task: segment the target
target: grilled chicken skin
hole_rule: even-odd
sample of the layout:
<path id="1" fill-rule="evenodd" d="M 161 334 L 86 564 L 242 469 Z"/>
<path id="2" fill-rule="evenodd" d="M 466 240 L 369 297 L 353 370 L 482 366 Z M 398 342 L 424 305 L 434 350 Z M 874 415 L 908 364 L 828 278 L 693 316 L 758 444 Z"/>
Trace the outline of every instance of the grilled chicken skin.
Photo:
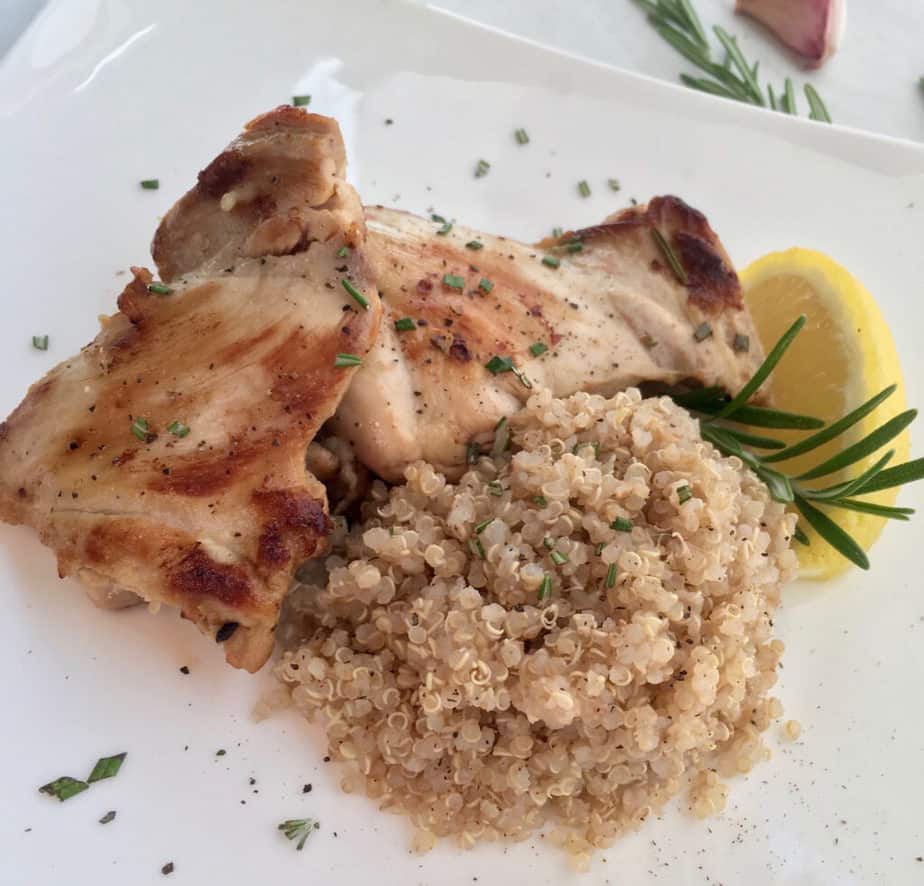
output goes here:
<path id="1" fill-rule="evenodd" d="M 367 206 L 368 247 L 385 310 L 381 335 L 331 422 L 333 431 L 352 443 L 360 460 L 383 478 L 397 482 L 410 462 L 423 458 L 453 476 L 463 468 L 467 442 L 487 439 L 498 419 L 519 409 L 534 385 L 548 386 L 559 398 L 583 390 L 607 395 L 642 382 L 716 384 L 736 391 L 753 373 L 763 357 L 731 261 L 704 216 L 675 197 L 665 196 L 615 214 L 599 225 L 532 246 L 455 225 L 447 235 L 437 235 L 438 225 L 401 211 Z M 493 373 L 485 366 L 494 356 L 511 360 L 516 370 Z M 395 329 L 396 320 L 413 319 L 413 330 Z M 655 231 L 669 247 L 660 246 Z"/>
<path id="2" fill-rule="evenodd" d="M 223 646 L 230 664 L 256 671 L 270 654 L 279 607 L 296 565 L 324 551 L 329 522 L 324 486 L 305 469 L 305 451 L 323 422 L 332 414 L 356 370 L 334 365 L 338 352 L 364 356 L 377 336 L 382 311 L 365 253 L 365 230 L 359 198 L 344 179 L 344 149 L 336 122 L 286 106 L 257 118 L 199 176 L 197 183 L 164 218 L 152 246 L 163 284 L 139 268 L 95 340 L 36 383 L 0 429 L 0 517 L 7 522 L 31 525 L 57 556 L 60 575 L 82 578 L 98 601 L 119 605 L 135 597 L 173 605 Z M 347 279 L 358 299 L 343 286 Z"/>

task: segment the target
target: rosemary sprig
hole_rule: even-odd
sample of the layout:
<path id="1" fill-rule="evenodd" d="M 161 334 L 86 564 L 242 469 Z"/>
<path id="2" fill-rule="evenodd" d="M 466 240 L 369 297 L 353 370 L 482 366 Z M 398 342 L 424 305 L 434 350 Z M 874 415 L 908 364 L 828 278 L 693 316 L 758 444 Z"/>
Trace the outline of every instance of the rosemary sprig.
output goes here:
<path id="1" fill-rule="evenodd" d="M 821 489 L 809 487 L 805 482 L 847 469 L 882 449 L 908 426 L 918 414 L 916 410 L 907 410 L 895 416 L 855 443 L 798 476 L 792 476 L 777 468 L 776 464 L 811 451 L 843 434 L 872 412 L 896 390 L 896 385 L 891 385 L 840 419 L 827 425 L 817 418 L 750 405 L 750 399 L 768 378 L 804 325 L 805 317 L 799 317 L 783 335 L 751 378 L 734 397 L 718 387 L 704 388 L 674 396 L 678 404 L 701 414 L 700 427 L 701 436 L 726 455 L 739 457 L 762 480 L 775 500 L 793 506 L 823 540 L 863 570 L 869 567 L 868 557 L 857 543 L 823 508 L 850 510 L 896 520 L 907 520 L 915 511 L 910 508 L 886 506 L 856 498 L 924 478 L 924 457 L 893 467 L 887 467 L 895 451 L 889 450 L 856 476 Z M 751 434 L 724 422 L 771 428 L 820 429 L 789 447 L 777 439 Z M 797 526 L 795 536 L 800 543 L 809 544 L 809 539 L 802 526 Z M 772 451 L 763 456 L 744 446 Z"/>
<path id="2" fill-rule="evenodd" d="M 786 78 L 782 92 L 778 97 L 769 83 L 763 90 L 758 80 L 759 62 L 749 63 L 745 58 L 735 38 L 719 26 L 714 26 L 712 30 L 724 53 L 724 61 L 720 63 L 714 60 L 706 32 L 690 0 L 635 0 L 648 14 L 648 21 L 661 37 L 689 61 L 709 76 L 698 78 L 682 72 L 680 79 L 685 85 L 703 92 L 789 114 L 797 114 L 795 90 L 791 78 Z M 809 119 L 828 123 L 832 122 L 829 112 L 818 93 L 811 84 L 805 84 L 804 90 L 809 106 Z"/>

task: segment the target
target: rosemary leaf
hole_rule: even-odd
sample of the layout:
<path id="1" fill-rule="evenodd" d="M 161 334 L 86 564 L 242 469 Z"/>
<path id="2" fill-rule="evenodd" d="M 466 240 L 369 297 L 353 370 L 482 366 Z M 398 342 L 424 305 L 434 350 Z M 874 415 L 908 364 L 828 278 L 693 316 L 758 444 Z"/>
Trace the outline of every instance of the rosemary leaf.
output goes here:
<path id="1" fill-rule="evenodd" d="M 794 498 L 796 506 L 805 519 L 822 538 L 846 558 L 864 570 L 869 569 L 869 560 L 865 553 L 851 536 L 829 517 L 798 495 Z"/>
<path id="2" fill-rule="evenodd" d="M 833 123 L 826 107 L 820 96 L 811 84 L 806 83 L 804 86 L 804 91 L 810 107 L 810 119 L 827 123 Z"/>
<path id="3" fill-rule="evenodd" d="M 783 474 L 771 468 L 761 466 L 756 471 L 757 475 L 765 484 L 770 492 L 772 498 L 777 501 L 783 503 L 792 503 L 795 499 L 795 494 L 789 478 Z"/>
<path id="4" fill-rule="evenodd" d="M 841 498 L 847 498 L 857 493 L 867 483 L 871 481 L 882 472 L 895 454 L 895 450 L 890 450 L 868 469 L 852 480 L 839 483 L 825 489 L 819 490 L 802 489 L 800 494 L 809 499 L 823 501 Z"/>
<path id="5" fill-rule="evenodd" d="M 836 499 L 826 503 L 830 506 L 897 520 L 906 521 L 916 512 L 913 508 L 891 507 L 854 499 Z"/>
<path id="6" fill-rule="evenodd" d="M 756 80 L 756 64 L 753 69 L 749 67 L 738 47 L 736 38 L 731 37 L 721 26 L 714 26 L 713 31 L 726 50 L 733 64 L 738 70 L 756 104 L 761 106 L 765 104 L 762 92 Z"/>
<path id="7" fill-rule="evenodd" d="M 801 429 L 805 430 L 823 428 L 824 424 L 823 420 L 814 417 L 763 407 L 745 405 L 736 410 L 735 417 L 731 420 L 737 423 L 758 427 L 780 429 Z M 709 414 L 717 414 L 723 406 L 706 403 L 696 408 L 700 411 Z"/>
<path id="8" fill-rule="evenodd" d="M 776 439 L 748 433 L 735 428 L 731 428 L 723 426 L 722 430 L 734 438 L 740 443 L 760 449 L 766 449 L 777 450 L 781 449 L 786 445 L 781 441 Z"/>
<path id="9" fill-rule="evenodd" d="M 919 458 L 885 470 L 863 488 L 858 494 L 867 494 L 917 481 L 924 478 L 924 458 Z"/>
<path id="10" fill-rule="evenodd" d="M 793 537 L 800 543 L 807 546 L 810 544 L 810 540 L 802 528 L 798 524 L 794 529 Z"/>

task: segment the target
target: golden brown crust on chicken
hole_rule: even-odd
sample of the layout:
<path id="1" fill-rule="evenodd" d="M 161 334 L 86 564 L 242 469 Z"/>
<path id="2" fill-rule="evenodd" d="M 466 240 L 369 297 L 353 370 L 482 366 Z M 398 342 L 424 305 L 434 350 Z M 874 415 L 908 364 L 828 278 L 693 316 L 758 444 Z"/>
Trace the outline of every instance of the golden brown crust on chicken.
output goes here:
<path id="1" fill-rule="evenodd" d="M 452 476 L 463 467 L 467 442 L 487 438 L 498 419 L 517 410 L 530 394 L 523 377 L 561 397 L 583 390 L 607 395 L 642 382 L 673 384 L 688 381 L 737 389 L 753 372 L 762 357 L 731 261 L 703 215 L 670 195 L 617 213 L 598 225 L 532 246 L 455 225 L 447 235 L 436 235 L 438 226 L 418 217 L 381 207 L 366 207 L 369 253 L 386 308 L 382 334 L 334 417 L 332 430 L 353 444 L 360 460 L 385 479 L 399 481 L 408 462 L 424 458 Z M 656 241 L 652 231 L 659 230 L 684 266 L 687 282 L 681 284 Z M 484 366 L 494 355 L 511 359 L 520 371 L 492 375 Z M 407 316 L 415 320 L 415 330 L 396 332 L 393 321 Z M 750 337 L 751 351 L 736 351 L 733 344 L 738 334 Z M 699 341 L 693 331 L 708 322 L 711 334 Z M 537 355 L 530 348 L 539 342 L 549 350 Z M 484 245 L 478 250 L 465 247 L 473 239 Z M 544 264 L 546 253 L 561 263 Z"/>
<path id="2" fill-rule="evenodd" d="M 280 603 L 297 564 L 325 550 L 329 521 L 324 486 L 305 470 L 305 450 L 324 421 L 333 413 L 355 370 L 334 366 L 337 353 L 366 354 L 379 329 L 381 306 L 364 254 L 365 231 L 359 200 L 344 179 L 344 152 L 336 122 L 285 107 L 256 119 L 200 176 L 198 184 L 166 216 L 155 237 L 154 254 L 171 292 L 151 290 L 152 274 L 140 268 L 118 299 L 119 308 L 92 343 L 37 383 L 0 429 L 0 519 L 33 526 L 57 555 L 60 574 L 83 578 L 102 602 L 130 601 L 130 593 L 175 606 L 224 646 L 229 663 L 254 671 L 269 657 Z M 347 277 L 370 306 L 364 310 L 341 285 Z"/>

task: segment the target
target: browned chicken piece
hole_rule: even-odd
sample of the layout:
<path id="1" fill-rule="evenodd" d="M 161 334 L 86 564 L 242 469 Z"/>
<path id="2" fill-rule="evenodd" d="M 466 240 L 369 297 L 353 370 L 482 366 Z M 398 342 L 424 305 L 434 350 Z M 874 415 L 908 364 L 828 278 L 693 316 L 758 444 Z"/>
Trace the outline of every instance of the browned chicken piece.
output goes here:
<path id="1" fill-rule="evenodd" d="M 352 443 L 361 462 L 389 481 L 400 480 L 408 463 L 423 458 L 453 476 L 463 468 L 468 442 L 488 439 L 498 419 L 519 409 L 535 385 L 547 386 L 559 398 L 581 390 L 607 395 L 640 383 L 720 385 L 734 391 L 752 375 L 763 357 L 731 261 L 704 216 L 676 197 L 666 196 L 610 216 L 604 223 L 531 246 L 455 225 L 445 236 L 438 233 L 439 225 L 400 211 L 367 206 L 368 251 L 386 307 L 381 336 L 337 411 L 331 429 Z"/>
<path id="2" fill-rule="evenodd" d="M 118 298 L 118 309 L 93 342 L 37 383 L 0 429 L 0 518 L 33 526 L 57 555 L 60 574 L 80 577 L 100 602 L 119 605 L 138 597 L 175 606 L 223 646 L 230 664 L 256 671 L 270 655 L 279 607 L 297 564 L 324 551 L 330 523 L 324 487 L 305 468 L 305 451 L 323 422 L 333 413 L 356 370 L 337 362 L 337 354 L 365 355 L 378 333 L 382 308 L 365 254 L 365 227 L 358 197 L 344 179 L 344 148 L 336 122 L 286 106 L 257 118 L 199 176 L 197 184 L 164 218 L 153 245 L 163 284 L 141 268 Z"/>

